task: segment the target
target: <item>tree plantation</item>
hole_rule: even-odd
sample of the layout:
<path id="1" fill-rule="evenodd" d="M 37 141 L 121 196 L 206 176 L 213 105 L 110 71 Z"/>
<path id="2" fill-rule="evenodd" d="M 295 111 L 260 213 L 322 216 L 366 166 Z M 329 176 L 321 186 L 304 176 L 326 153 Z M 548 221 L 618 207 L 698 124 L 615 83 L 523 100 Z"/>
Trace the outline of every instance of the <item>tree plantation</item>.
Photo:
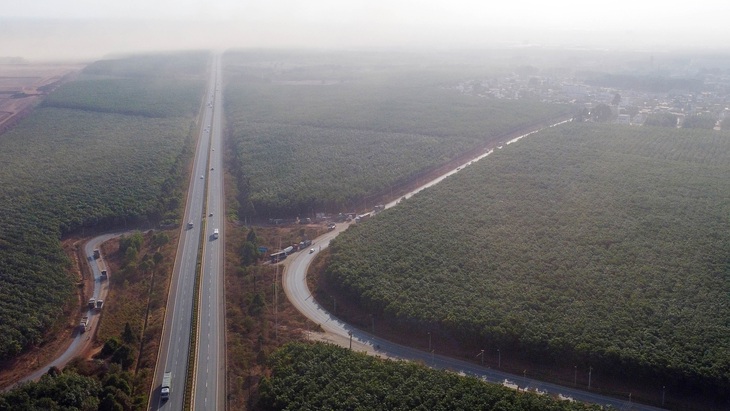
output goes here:
<path id="1" fill-rule="evenodd" d="M 421 332 L 436 330 L 439 337 L 453 339 L 470 348 L 502 347 L 502 355 L 572 369 L 574 365 L 633 381 L 651 381 L 679 393 L 727 397 L 730 380 L 730 308 L 726 302 L 730 287 L 730 135 L 713 131 L 570 123 L 541 132 L 499 151 L 396 207 L 346 231 L 332 243 L 332 261 L 325 276 L 348 297 L 357 300 L 366 310 Z"/>
<path id="2" fill-rule="evenodd" d="M 336 346 L 319 343 L 315 344 L 291 343 L 271 355 L 269 362 L 272 368 L 272 377 L 262 383 L 260 404 L 263 410 L 460 410 L 584 410 L 600 408 L 574 402 L 562 401 L 530 393 L 521 393 L 505 387 L 485 383 L 475 378 L 459 376 L 449 372 L 429 369 L 424 366 L 411 363 L 377 359 Z"/>
<path id="3" fill-rule="evenodd" d="M 281 56 L 277 53 L 249 52 L 231 52 L 225 55 L 226 85 L 226 112 L 235 158 L 234 170 L 239 181 L 241 217 L 278 217 L 290 215 L 310 215 L 318 211 L 341 211 L 346 208 L 363 207 L 362 198 L 386 192 L 395 185 L 411 181 L 422 173 L 507 134 L 571 113 L 572 109 L 565 105 L 552 105 L 530 100 L 492 100 L 459 94 L 452 86 L 480 69 L 407 61 L 389 61 L 387 55 L 376 61 L 368 59 L 369 55 L 352 57 L 322 54 Z"/>
<path id="4" fill-rule="evenodd" d="M 3 211 L 0 221 L 0 360 L 15 355 L 28 345 L 42 342 L 44 332 L 57 321 L 68 322 L 61 315 L 62 308 L 71 296 L 73 279 L 67 274 L 68 262 L 60 247 L 60 236 L 86 228 L 101 230 L 144 224 L 151 225 L 166 220 L 174 222 L 178 218 L 184 169 L 193 149 L 193 118 L 200 103 L 207 53 L 168 55 L 161 66 L 150 63 L 161 60 L 145 57 L 98 62 L 87 67 L 75 82 L 65 84 L 28 118 L 0 138 L 0 207 Z M 175 62 L 181 67 L 179 73 L 174 70 Z"/>

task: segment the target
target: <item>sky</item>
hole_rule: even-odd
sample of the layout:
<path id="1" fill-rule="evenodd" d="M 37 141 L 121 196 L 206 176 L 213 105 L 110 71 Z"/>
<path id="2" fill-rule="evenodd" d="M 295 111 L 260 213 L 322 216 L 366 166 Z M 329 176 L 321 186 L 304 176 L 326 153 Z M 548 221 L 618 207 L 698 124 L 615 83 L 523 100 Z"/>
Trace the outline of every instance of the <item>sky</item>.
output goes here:
<path id="1" fill-rule="evenodd" d="M 74 57 L 95 59 L 107 54 L 162 49 L 249 47 L 366 48 L 470 48 L 523 45 L 633 49 L 690 48 L 707 49 L 730 47 L 730 2 L 715 0 L 678 1 L 674 0 L 614 0 L 601 2 L 581 0 L 508 0 L 500 2 L 468 0 L 125 0 L 0 0 L 0 56 L 18 56 L 32 59 Z"/>

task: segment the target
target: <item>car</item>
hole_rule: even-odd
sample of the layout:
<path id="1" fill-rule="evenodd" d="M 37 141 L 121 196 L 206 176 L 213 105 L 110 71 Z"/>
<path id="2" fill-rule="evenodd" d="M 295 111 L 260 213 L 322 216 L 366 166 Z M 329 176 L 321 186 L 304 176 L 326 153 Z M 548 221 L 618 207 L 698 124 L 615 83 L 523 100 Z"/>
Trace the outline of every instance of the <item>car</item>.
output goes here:
<path id="1" fill-rule="evenodd" d="M 212 217 L 213 215 L 213 213 L 209 213 L 209 217 Z"/>
<path id="2" fill-rule="evenodd" d="M 215 169 L 212 167 L 211 167 L 210 171 L 211 169 L 211 171 Z"/>
<path id="3" fill-rule="evenodd" d="M 202 175 L 201 174 L 200 179 L 203 179 L 205 177 Z"/>
<path id="4" fill-rule="evenodd" d="M 310 254 L 314 253 L 315 249 L 313 248 L 312 247 L 309 251 Z"/>

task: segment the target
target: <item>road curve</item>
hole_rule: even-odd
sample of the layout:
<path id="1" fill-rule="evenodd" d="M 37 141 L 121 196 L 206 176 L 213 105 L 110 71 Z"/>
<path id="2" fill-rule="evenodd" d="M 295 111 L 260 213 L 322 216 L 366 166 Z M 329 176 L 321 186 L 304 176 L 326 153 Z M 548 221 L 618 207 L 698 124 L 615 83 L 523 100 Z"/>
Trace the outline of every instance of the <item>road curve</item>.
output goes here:
<path id="1" fill-rule="evenodd" d="M 521 389 L 529 389 L 586 402 L 611 406 L 618 409 L 656 411 L 662 409 L 631 402 L 629 398 L 625 400 L 608 397 L 577 389 L 539 381 L 525 376 L 515 375 L 429 352 L 419 350 L 387 341 L 346 323 L 327 311 L 314 300 L 306 282 L 306 275 L 309 266 L 318 252 L 328 247 L 331 240 L 348 228 L 349 224 L 340 224 L 335 229 L 315 239 L 314 244 L 315 253 L 300 252 L 292 256 L 284 273 L 283 283 L 285 293 L 292 304 L 309 319 L 320 325 L 327 335 L 328 340 L 344 347 L 350 346 L 355 350 L 396 359 L 419 361 L 433 368 L 442 369 L 477 377 L 490 382 L 503 384 Z M 419 187 L 403 197 L 407 199 L 416 193 L 428 187 L 433 186 L 471 162 L 481 160 L 493 152 L 491 150 L 476 158 Z M 534 131 L 511 140 L 506 144 L 510 144 L 538 131 Z M 387 204 L 386 208 L 396 206 L 399 200 Z"/>
<path id="2" fill-rule="evenodd" d="M 46 373 L 52 367 L 63 368 L 69 361 L 78 356 L 91 344 L 92 337 L 96 331 L 99 320 L 100 312 L 90 309 L 83 315 L 89 317 L 89 325 L 88 330 L 82 334 L 76 326 L 71 337 L 72 341 L 65 351 L 59 356 L 50 362 L 20 380 L 18 383 L 37 380 Z M 93 238 L 86 243 L 84 247 L 84 253 L 91 268 L 94 281 L 93 299 L 105 299 L 108 291 L 108 281 L 101 281 L 101 274 L 95 259 L 93 257 L 93 250 L 99 248 L 101 244 L 111 239 L 122 235 L 124 232 L 104 234 Z M 5 388 L 10 389 L 18 384 L 15 384 Z"/>

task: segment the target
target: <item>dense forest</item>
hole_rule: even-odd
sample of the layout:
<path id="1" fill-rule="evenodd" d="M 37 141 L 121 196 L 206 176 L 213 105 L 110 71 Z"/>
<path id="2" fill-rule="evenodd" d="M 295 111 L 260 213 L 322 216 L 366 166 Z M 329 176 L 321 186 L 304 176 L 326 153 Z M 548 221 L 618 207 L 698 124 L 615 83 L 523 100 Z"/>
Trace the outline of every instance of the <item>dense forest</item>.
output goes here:
<path id="1" fill-rule="evenodd" d="M 436 330 L 440 338 L 449 338 L 471 348 L 502 347 L 502 355 L 565 368 L 590 367 L 628 382 L 654 381 L 680 395 L 704 395 L 722 398 L 730 395 L 730 334 L 728 296 L 730 285 L 730 134 L 714 131 L 574 123 L 545 130 L 473 164 L 438 185 L 346 231 L 333 242 L 326 280 L 368 311 L 420 332 Z"/>
<path id="2" fill-rule="evenodd" d="M 369 55 L 361 56 L 283 54 L 251 51 L 226 54 L 224 59 L 226 114 L 235 159 L 234 170 L 239 183 L 241 209 L 239 217 L 311 216 L 318 211 L 342 211 L 346 208 L 373 206 L 362 201 L 365 197 L 382 193 L 464 153 L 510 133 L 571 113 L 572 107 L 527 100 L 493 100 L 460 94 L 453 86 L 476 73 L 484 74 L 487 69 L 404 60 L 402 56 L 394 61 Z"/>
<path id="3" fill-rule="evenodd" d="M 463 377 L 446 371 L 434 370 L 418 364 L 379 359 L 329 344 L 290 343 L 271 355 L 269 361 L 273 375 L 262 383 L 259 405 L 265 410 L 456 410 L 587 410 L 600 408 L 576 402 L 563 401 L 536 394 L 520 392 L 471 377 Z"/>
<path id="4" fill-rule="evenodd" d="M 84 229 L 100 230 L 109 228 L 175 222 L 179 214 L 184 168 L 194 148 L 193 133 L 195 116 L 202 97 L 208 53 L 182 53 L 163 57 L 148 56 L 98 62 L 87 67 L 75 81 L 61 86 L 30 116 L 0 138 L 0 207 L 3 211 L 0 221 L 0 360 L 16 355 L 28 345 L 42 343 L 45 330 L 61 319 L 61 309 L 71 296 L 73 280 L 67 273 L 68 261 L 60 246 L 61 236 Z"/>

